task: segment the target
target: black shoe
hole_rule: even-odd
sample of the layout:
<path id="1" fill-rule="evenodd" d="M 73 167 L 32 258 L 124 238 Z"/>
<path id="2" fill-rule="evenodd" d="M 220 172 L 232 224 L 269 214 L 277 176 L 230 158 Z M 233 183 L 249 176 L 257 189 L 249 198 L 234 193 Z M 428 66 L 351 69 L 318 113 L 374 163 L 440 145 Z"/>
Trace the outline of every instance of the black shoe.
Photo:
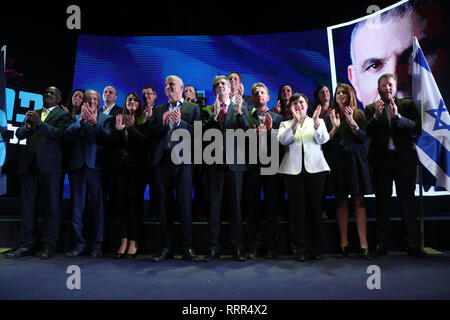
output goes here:
<path id="1" fill-rule="evenodd" d="M 101 249 L 93 249 L 91 252 L 91 257 L 96 258 L 102 257 L 103 254 L 102 253 Z"/>
<path id="2" fill-rule="evenodd" d="M 336 257 L 339 258 L 349 257 L 348 256 L 348 246 L 344 247 L 339 247 Z"/>
<path id="3" fill-rule="evenodd" d="M 414 249 L 407 249 L 408 254 L 409 256 L 418 257 L 428 257 L 428 254 L 421 249 L 420 248 L 416 248 Z"/>
<path id="4" fill-rule="evenodd" d="M 387 255 L 388 253 L 388 249 L 386 244 L 385 244 L 380 243 L 376 245 L 376 247 L 375 252 L 376 256 L 380 256 Z"/>
<path id="5" fill-rule="evenodd" d="M 244 255 L 242 253 L 241 249 L 235 249 L 233 255 L 233 259 L 236 261 L 242 262 L 247 260 L 246 259 Z"/>
<path id="6" fill-rule="evenodd" d="M 53 248 L 50 246 L 45 246 L 42 252 L 41 253 L 40 258 L 43 259 L 48 259 L 52 257 L 54 252 Z"/>
<path id="7" fill-rule="evenodd" d="M 296 253 L 295 256 L 295 258 L 297 261 L 304 262 L 308 259 L 307 258 L 306 254 L 300 253 Z"/>
<path id="8" fill-rule="evenodd" d="M 319 254 L 312 254 L 311 257 L 311 259 L 316 260 L 322 260 L 322 256 Z"/>
<path id="9" fill-rule="evenodd" d="M 192 248 L 188 248 L 184 250 L 183 258 L 184 260 L 192 262 L 198 262 L 201 260 L 195 254 Z"/>
<path id="10" fill-rule="evenodd" d="M 268 249 L 266 253 L 266 258 L 269 259 L 277 259 L 277 254 L 275 250 L 273 249 Z"/>
<path id="11" fill-rule="evenodd" d="M 211 248 L 209 251 L 208 255 L 205 256 L 204 261 L 206 262 L 210 262 L 218 258 L 219 258 L 219 253 L 218 249 L 214 248 Z"/>
<path id="12" fill-rule="evenodd" d="M 361 248 L 360 258 L 366 259 L 368 260 L 372 260 L 373 258 L 371 254 L 369 253 L 369 249 L 367 248 Z"/>
<path id="13" fill-rule="evenodd" d="M 132 254 L 128 253 L 125 255 L 125 259 L 126 258 L 130 260 L 137 258 L 138 254 L 137 256 L 137 253 Z"/>
<path id="14" fill-rule="evenodd" d="M 250 249 L 247 256 L 248 259 L 256 259 L 257 257 L 257 248 L 252 247 L 251 249 L 250 247 Z"/>
<path id="15" fill-rule="evenodd" d="M 84 251 L 84 249 L 76 248 L 78 249 L 75 249 L 66 253 L 66 257 L 77 257 L 82 255 Z"/>
<path id="16" fill-rule="evenodd" d="M 125 257 L 126 255 L 126 253 L 116 253 L 115 256 L 116 258 L 121 259 Z"/>
<path id="17" fill-rule="evenodd" d="M 153 262 L 160 262 L 164 260 L 172 257 L 172 255 L 169 249 L 168 248 L 164 248 L 160 256 L 154 256 L 152 259 Z"/>
<path id="18" fill-rule="evenodd" d="M 27 248 L 20 248 L 6 254 L 5 257 L 5 258 L 10 259 L 14 259 L 31 255 L 31 249 Z"/>

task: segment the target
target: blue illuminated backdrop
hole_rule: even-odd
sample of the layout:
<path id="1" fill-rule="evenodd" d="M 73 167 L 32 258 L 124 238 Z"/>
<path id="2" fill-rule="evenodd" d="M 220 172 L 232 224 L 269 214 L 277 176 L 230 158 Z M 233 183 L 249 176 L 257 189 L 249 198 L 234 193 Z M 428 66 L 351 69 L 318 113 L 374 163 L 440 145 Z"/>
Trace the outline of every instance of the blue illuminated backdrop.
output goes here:
<path id="1" fill-rule="evenodd" d="M 281 84 L 290 83 L 296 91 L 305 93 L 312 98 L 315 87 L 322 83 L 331 83 L 326 29 L 300 32 L 252 35 L 226 36 L 162 36 L 140 37 L 110 37 L 86 35 L 79 35 L 73 84 L 73 88 L 94 89 L 101 92 L 106 85 L 115 86 L 118 92 L 117 104 L 122 105 L 127 92 L 134 91 L 140 94 L 143 86 L 154 86 L 158 95 L 157 104 L 167 101 L 163 88 L 165 76 L 175 74 L 182 78 L 185 84 L 192 84 L 198 89 L 205 90 L 208 104 L 212 104 L 215 98 L 212 92 L 212 79 L 219 74 L 226 75 L 232 71 L 237 71 L 241 74 L 245 90 L 244 94 L 250 95 L 250 89 L 253 83 L 262 82 L 268 86 L 271 97 L 270 106 L 275 107 L 278 90 Z"/>

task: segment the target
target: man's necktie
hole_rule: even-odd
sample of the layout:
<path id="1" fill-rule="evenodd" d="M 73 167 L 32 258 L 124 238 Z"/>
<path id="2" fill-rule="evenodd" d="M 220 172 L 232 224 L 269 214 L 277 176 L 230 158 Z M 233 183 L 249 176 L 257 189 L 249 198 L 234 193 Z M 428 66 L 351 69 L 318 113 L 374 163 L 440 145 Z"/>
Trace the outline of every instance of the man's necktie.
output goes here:
<path id="1" fill-rule="evenodd" d="M 385 108 L 386 115 L 388 120 L 389 125 L 391 128 L 391 116 L 389 104 L 385 104 L 384 108 Z"/>
<path id="2" fill-rule="evenodd" d="M 50 110 L 46 108 L 43 108 L 42 110 L 41 117 L 41 121 L 45 121 L 46 118 L 50 112 Z"/>
<path id="3" fill-rule="evenodd" d="M 170 120 L 169 123 L 169 129 L 167 139 L 168 137 L 168 147 L 170 150 L 175 142 L 172 142 L 170 139 L 172 132 L 173 131 L 176 124 L 174 124 L 173 120 Z M 178 104 L 174 107 L 172 106 L 168 109 L 174 111 L 182 109 L 181 108 L 181 104 Z"/>
<path id="4" fill-rule="evenodd" d="M 221 106 L 222 108 L 221 118 L 222 126 L 223 126 L 225 121 L 227 112 L 226 108 L 226 104 L 224 103 L 223 102 Z"/>

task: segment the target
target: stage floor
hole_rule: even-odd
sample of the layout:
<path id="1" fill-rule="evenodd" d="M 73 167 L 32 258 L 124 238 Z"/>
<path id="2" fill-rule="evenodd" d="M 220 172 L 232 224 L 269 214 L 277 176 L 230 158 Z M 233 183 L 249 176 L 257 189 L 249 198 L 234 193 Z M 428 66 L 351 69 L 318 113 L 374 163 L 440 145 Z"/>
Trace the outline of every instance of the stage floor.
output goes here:
<path id="1" fill-rule="evenodd" d="M 229 256 L 222 256 L 222 259 L 208 263 L 203 262 L 191 263 L 176 258 L 157 263 L 150 262 L 150 256 L 143 256 L 131 261 L 106 257 L 95 259 L 88 256 L 73 258 L 67 258 L 60 254 L 49 260 L 42 260 L 35 256 L 13 260 L 5 259 L 4 254 L 0 255 L 0 300 L 17 299 L 25 299 L 38 300 L 42 299 L 85 300 L 93 299 L 172 300 L 294 300 L 315 299 L 319 300 L 386 299 L 450 299 L 450 251 L 424 258 L 409 257 L 405 252 L 394 251 L 385 256 L 370 261 L 362 260 L 355 256 L 345 259 L 338 259 L 331 255 L 325 255 L 322 261 L 296 262 L 291 255 L 282 256 L 277 260 L 257 259 L 244 262 L 236 262 Z M 68 278 L 73 275 L 65 272 L 71 264 L 80 267 L 80 289 L 69 290 L 67 286 Z M 366 269 L 373 264 L 380 267 L 380 289 L 369 290 L 367 286 L 368 278 L 374 274 Z"/>

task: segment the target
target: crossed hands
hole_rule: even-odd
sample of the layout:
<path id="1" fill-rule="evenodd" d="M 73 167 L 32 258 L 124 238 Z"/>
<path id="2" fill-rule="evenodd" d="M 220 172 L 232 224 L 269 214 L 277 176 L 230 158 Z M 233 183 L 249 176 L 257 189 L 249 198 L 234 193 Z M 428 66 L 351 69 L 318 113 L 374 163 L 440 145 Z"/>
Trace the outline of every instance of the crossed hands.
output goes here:
<path id="1" fill-rule="evenodd" d="M 87 122 L 95 126 L 96 124 L 97 126 L 97 116 L 98 112 L 97 108 L 91 108 L 88 103 L 83 103 L 81 107 L 81 121 L 83 122 Z"/>
<path id="2" fill-rule="evenodd" d="M 25 124 L 26 129 L 28 130 L 36 127 L 41 121 L 39 114 L 36 111 L 32 110 L 34 111 L 29 111 L 26 113 Z"/>
<path id="3" fill-rule="evenodd" d="M 346 106 L 344 110 L 344 114 L 346 118 L 347 123 L 352 127 L 358 126 L 357 125 L 353 118 L 354 108 L 357 108 L 355 107 L 353 108 L 349 106 Z"/>
<path id="4" fill-rule="evenodd" d="M 173 124 L 177 124 L 180 120 L 181 118 L 181 114 L 180 110 L 176 109 L 178 110 L 170 110 L 164 113 L 163 116 L 163 124 L 167 127 L 172 119 L 173 123 Z"/>
<path id="5" fill-rule="evenodd" d="M 257 134 L 261 133 L 265 133 L 266 130 L 270 131 L 272 127 L 272 119 L 269 113 L 265 113 L 265 118 L 264 122 L 257 127 L 254 124 L 253 128 L 256 132 Z"/>
<path id="6" fill-rule="evenodd" d="M 389 109 L 391 117 L 391 118 L 395 118 L 398 114 L 398 108 L 392 97 L 389 102 Z M 379 100 L 375 102 L 375 108 L 376 116 L 378 119 L 381 118 L 382 113 L 384 108 L 384 102 L 381 100 Z"/>

